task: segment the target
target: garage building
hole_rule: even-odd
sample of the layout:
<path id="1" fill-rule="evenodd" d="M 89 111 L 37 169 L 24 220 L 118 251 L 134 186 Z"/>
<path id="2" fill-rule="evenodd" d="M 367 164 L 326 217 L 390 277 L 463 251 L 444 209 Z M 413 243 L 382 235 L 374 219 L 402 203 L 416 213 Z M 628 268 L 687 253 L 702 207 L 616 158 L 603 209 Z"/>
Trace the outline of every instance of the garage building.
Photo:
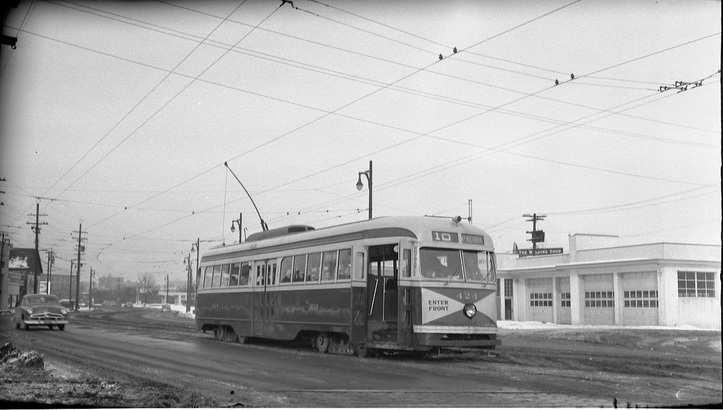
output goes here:
<path id="1" fill-rule="evenodd" d="M 690 326 L 721 330 L 721 246 L 671 243 L 657 243 L 627 246 L 612 246 L 617 238 L 605 235 L 574 234 L 569 236 L 569 253 L 563 253 L 522 257 L 520 253 L 498 253 L 498 303 L 500 320 L 531 321 L 566 324 L 637 326 Z"/>

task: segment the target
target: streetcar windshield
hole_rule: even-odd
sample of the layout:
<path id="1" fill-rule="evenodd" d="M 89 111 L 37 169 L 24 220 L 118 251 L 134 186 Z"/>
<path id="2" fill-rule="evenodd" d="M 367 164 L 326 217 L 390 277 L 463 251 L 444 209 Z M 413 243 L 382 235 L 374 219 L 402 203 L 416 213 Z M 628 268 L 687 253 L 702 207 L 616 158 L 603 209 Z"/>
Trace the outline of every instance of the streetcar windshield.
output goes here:
<path id="1" fill-rule="evenodd" d="M 420 255 L 421 275 L 425 278 L 439 279 L 455 281 L 482 282 L 495 282 L 495 263 L 494 254 L 483 251 L 476 251 L 433 248 L 421 248 Z"/>

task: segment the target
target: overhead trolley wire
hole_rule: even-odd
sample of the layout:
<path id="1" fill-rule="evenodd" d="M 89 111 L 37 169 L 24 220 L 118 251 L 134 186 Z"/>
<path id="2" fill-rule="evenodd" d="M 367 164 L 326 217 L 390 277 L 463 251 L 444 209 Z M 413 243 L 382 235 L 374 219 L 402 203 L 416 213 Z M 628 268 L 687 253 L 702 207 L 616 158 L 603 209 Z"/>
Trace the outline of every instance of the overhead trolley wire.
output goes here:
<path id="1" fill-rule="evenodd" d="M 45 195 L 85 158 L 104 140 L 150 96 L 176 69 L 201 46 L 202 42 L 197 44 L 195 48 L 190 52 L 169 72 L 137 103 L 102 137 L 88 150 L 61 176 L 45 191 Z M 159 112 L 169 104 L 178 95 L 190 86 L 193 81 L 188 84 L 165 104 L 138 127 L 116 145 L 99 160 L 94 163 L 91 167 L 84 172 L 69 185 L 66 190 L 71 187 L 79 180 L 83 177 L 115 150 L 132 136 L 144 125 L 154 117 Z M 223 24 L 223 21 L 207 34 L 207 38 L 217 30 Z M 229 16 L 233 14 L 247 0 L 243 0 Z M 198 75 L 199 76 L 206 72 L 208 68 Z M 62 195 L 65 190 L 56 196 Z M 217 59 L 211 66 L 219 60 Z"/>
<path id="2" fill-rule="evenodd" d="M 417 70 L 398 79 L 358 98 L 330 112 L 326 113 L 315 119 L 299 126 L 285 133 L 246 151 L 232 158 L 226 162 L 232 161 L 257 150 L 263 147 L 281 139 L 299 130 L 319 121 L 324 118 L 367 98 L 400 82 L 420 72 L 424 71 L 442 60 L 436 60 L 431 63 L 418 69 Z M 528 23 L 523 23 L 515 27 L 509 29 L 502 33 L 498 34 L 474 44 L 473 47 L 483 43 L 493 38 L 496 38 L 513 30 L 523 26 Z M 532 22 L 552 13 L 552 11 L 528 21 Z M 93 225 L 94 226 L 107 220 L 117 215 L 116 214 Z M 216 168 L 217 166 L 203 172 L 201 175 L 207 173 Z M 405 142 L 407 142 L 421 137 L 424 135 L 419 135 Z M 139 204 L 146 202 L 152 198 L 143 201 Z M 180 218 L 184 220 L 187 216 Z M 576 0 L 573 4 L 581 0 Z M 564 8 L 564 7 L 556 9 L 557 10 Z M 165 224 L 160 227 L 168 225 Z"/>
<path id="3" fill-rule="evenodd" d="M 336 71 L 288 59 L 257 51 L 240 48 L 234 47 L 234 51 L 246 55 L 264 59 L 282 64 L 288 64 L 297 68 L 308 70 L 349 80 L 374 85 L 378 85 L 382 82 Z M 107 16 L 89 12 L 75 8 L 71 9 L 129 24 L 126 20 L 130 20 L 160 28 L 160 29 L 174 32 L 184 35 L 176 37 L 192 41 L 195 38 L 201 39 L 201 37 L 149 23 L 105 11 L 100 12 L 120 17 L 122 20 L 112 18 Z M 479 107 L 479 104 L 468 102 L 418 90 L 411 89 L 399 86 L 394 86 L 389 89 L 438 100 Z M 428 70 L 428 72 L 434 74 L 458 80 L 495 88 L 506 91 L 524 94 L 524 92 L 488 83 L 477 81 L 467 78 L 452 75 L 432 70 Z M 643 117 L 621 114 L 628 117 L 670 125 L 709 132 L 715 132 L 715 131 L 700 129 L 695 127 L 649 119 Z M 571 103 L 573 102 L 538 95 L 535 97 L 547 100 L 578 107 L 599 110 L 599 108 L 587 106 L 583 104 Z M 216 41 L 207 41 L 203 39 L 207 45 L 224 49 L 233 45 Z M 209 81 L 204 81 L 209 83 L 243 92 L 248 92 L 248 91 L 218 83 Z M 180 6 L 177 7 L 216 18 L 221 18 L 211 14 Z M 417 68 L 413 66 L 388 60 L 383 61 L 409 68 Z M 142 25 L 132 24 L 139 27 L 160 32 L 161 33 L 171 35 L 165 31 L 150 29 Z M 276 34 L 287 36 L 286 34 L 262 28 L 258 29 Z M 333 47 L 339 50 L 347 52 L 353 52 L 350 50 Z M 228 21 L 243 25 L 246 24 L 229 19 Z M 375 58 L 373 56 L 362 54 L 360 55 L 366 58 Z M 296 104 L 306 108 L 316 109 L 317 108 L 304 105 Z M 464 61 L 459 56 L 455 56 L 456 61 Z M 301 38 L 290 36 L 296 40 L 307 41 Z M 331 46 L 321 43 L 313 42 L 316 44 L 329 47 Z M 489 66 L 490 67 L 507 71 L 512 71 L 497 67 Z M 77 4 L 65 0 L 66 3 L 77 5 Z M 165 71 L 164 69 L 150 66 L 150 67 Z M 295 104 L 289 101 L 281 100 L 279 101 Z M 385 26 L 392 27 L 381 23 L 376 23 Z M 529 67 L 541 69 L 543 68 L 531 66 Z M 54 2 L 52 3 L 61 6 L 63 5 Z M 179 73 L 175 73 L 180 76 L 186 76 Z M 514 115 L 515 111 L 508 111 Z M 172 5 L 171 3 L 161 2 L 162 3 Z M 366 120 L 356 118 L 357 120 L 366 121 Z M 611 88 L 617 88 L 614 86 L 607 86 Z M 265 97 L 274 99 L 273 97 L 265 96 Z M 475 54 L 472 52 L 468 51 L 469 54 Z M 521 62 L 516 64 L 524 65 Z M 356 119 L 353 116 L 348 118 Z M 91 8 L 93 11 L 98 9 Z M 258 57 L 260 55 L 267 57 Z M 619 80 L 622 81 L 630 81 L 628 80 Z M 526 73 L 519 73 L 524 75 Z M 485 57 L 492 58 L 490 56 Z"/>

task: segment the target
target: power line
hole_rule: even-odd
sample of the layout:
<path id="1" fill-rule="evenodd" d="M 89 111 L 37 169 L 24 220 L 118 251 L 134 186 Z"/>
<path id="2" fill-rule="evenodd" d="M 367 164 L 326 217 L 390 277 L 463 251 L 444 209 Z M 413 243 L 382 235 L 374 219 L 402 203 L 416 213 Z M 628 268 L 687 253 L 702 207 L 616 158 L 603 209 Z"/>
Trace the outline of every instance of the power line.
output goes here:
<path id="1" fill-rule="evenodd" d="M 202 42 L 199 43 L 168 73 L 137 103 L 99 140 L 74 164 L 45 192 L 48 192 L 73 169 L 114 130 L 163 83 L 169 76 L 201 46 Z M 105 155 L 70 184 L 67 188 L 72 186 L 83 177 L 133 135 L 159 112 L 190 86 L 194 82 L 191 81 L 145 121 L 115 146 Z M 201 73 L 196 77 L 200 77 L 226 54 L 226 53 L 219 57 Z M 215 27 L 205 38 L 209 37 L 223 24 L 224 20 Z M 229 15 L 229 17 L 247 1 L 243 0 Z M 247 33 L 239 42 L 247 37 L 249 33 Z M 276 11 L 274 10 L 269 17 Z M 58 197 L 65 191 L 62 191 Z"/>

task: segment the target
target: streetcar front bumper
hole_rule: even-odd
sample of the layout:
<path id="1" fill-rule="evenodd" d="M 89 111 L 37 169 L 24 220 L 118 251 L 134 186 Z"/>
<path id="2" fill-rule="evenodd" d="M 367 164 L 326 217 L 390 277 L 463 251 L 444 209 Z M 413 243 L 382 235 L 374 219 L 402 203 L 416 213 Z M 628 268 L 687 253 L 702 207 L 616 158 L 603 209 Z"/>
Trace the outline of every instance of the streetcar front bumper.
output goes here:
<path id="1" fill-rule="evenodd" d="M 501 345 L 501 341 L 497 339 L 496 328 L 492 328 L 467 326 L 414 326 L 414 341 L 415 345 L 427 347 L 454 347 L 477 348 L 493 348 L 496 346 Z"/>

